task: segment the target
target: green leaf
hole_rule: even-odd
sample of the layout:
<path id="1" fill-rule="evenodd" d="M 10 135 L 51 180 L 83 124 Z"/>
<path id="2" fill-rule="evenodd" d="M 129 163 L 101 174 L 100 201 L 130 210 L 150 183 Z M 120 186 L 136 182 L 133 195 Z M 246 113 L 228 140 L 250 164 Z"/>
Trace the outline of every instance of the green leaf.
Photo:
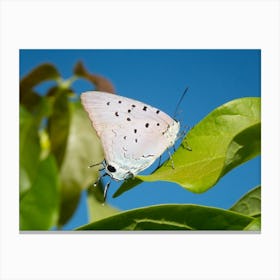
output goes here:
<path id="1" fill-rule="evenodd" d="M 49 137 L 51 145 L 51 151 L 55 156 L 59 168 L 61 166 L 64 156 L 68 138 L 70 124 L 71 116 L 70 104 L 68 98 L 69 90 L 64 90 L 57 88 L 56 89 L 55 99 L 53 104 L 52 113 L 48 121 L 48 127 Z"/>
<path id="2" fill-rule="evenodd" d="M 166 205 L 160 205 L 135 209 L 127 211 L 121 213 L 78 228 L 78 230 L 242 230 L 254 219 L 248 216 L 222 209 L 197 205 L 179 204 L 168 204 Z"/>
<path id="3" fill-rule="evenodd" d="M 136 176 L 136 178 L 127 180 L 117 191 L 113 196 L 116 197 L 128 190 L 134 187 L 141 182 L 168 181 L 176 183 L 188 190 L 198 194 L 206 191 L 214 185 L 223 175 L 239 165 L 260 154 L 260 128 L 261 124 L 260 115 L 260 98 L 254 97 L 233 100 L 219 107 L 213 111 L 192 129 L 172 157 L 175 168 L 172 168 L 171 159 L 165 163 L 151 175 L 145 176 Z M 191 151 L 187 148 L 191 146 Z"/>
<path id="4" fill-rule="evenodd" d="M 246 194 L 229 209 L 233 211 L 241 213 L 246 215 L 255 217 L 261 215 L 261 186 L 259 186 L 251 190 Z"/>
<path id="5" fill-rule="evenodd" d="M 257 123 L 256 125 L 253 125 L 242 131 L 232 140 L 227 150 L 226 159 L 224 166 L 224 169 L 221 175 L 225 174 L 237 166 L 253 158 L 260 154 L 261 140 L 260 135 L 261 137 L 261 124 Z"/>
<path id="6" fill-rule="evenodd" d="M 55 80 L 59 78 L 59 73 L 56 69 L 52 64 L 43 64 L 38 66 L 38 67 L 34 69 L 27 75 L 25 77 L 21 79 L 20 86 L 20 104 L 24 105 L 28 110 L 32 111 L 33 108 L 39 103 L 42 98 L 42 97 L 37 94 L 33 89 L 33 87 L 41 83 L 42 82 L 49 80 Z"/>
<path id="7" fill-rule="evenodd" d="M 72 104 L 72 111 L 68 137 L 63 161 L 60 170 L 61 188 L 61 205 L 59 225 L 65 224 L 74 212 L 79 201 L 81 191 L 83 190 L 96 181 L 99 174 L 98 170 L 99 166 L 88 168 L 89 165 L 103 161 L 103 151 L 101 147 L 100 141 L 88 118 L 86 113 L 79 102 Z"/>
<path id="8" fill-rule="evenodd" d="M 259 218 L 256 218 L 244 228 L 244 230 L 249 231 L 260 231 L 261 229 L 261 217 L 257 217 Z"/>
<path id="9" fill-rule="evenodd" d="M 30 189 L 33 182 L 37 174 L 37 170 L 39 162 L 40 154 L 40 144 L 38 132 L 38 121 L 22 106 L 20 106 L 20 193 L 21 195 Z"/>
<path id="10" fill-rule="evenodd" d="M 59 189 L 56 164 L 54 158 L 50 156 L 42 161 L 40 163 L 37 170 L 36 176 L 32 185 L 29 191 L 21 198 L 20 203 L 20 230 L 45 230 L 49 229 L 56 224 L 58 218 L 59 200 Z"/>

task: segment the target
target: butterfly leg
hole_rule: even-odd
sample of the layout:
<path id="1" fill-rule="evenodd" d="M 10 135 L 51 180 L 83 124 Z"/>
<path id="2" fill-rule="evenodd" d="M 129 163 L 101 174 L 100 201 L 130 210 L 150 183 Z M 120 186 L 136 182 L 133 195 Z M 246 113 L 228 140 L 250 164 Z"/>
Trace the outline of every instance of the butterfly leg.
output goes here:
<path id="1" fill-rule="evenodd" d="M 158 167 L 157 167 L 158 169 L 161 165 L 161 162 L 162 156 L 159 157 Z"/>
<path id="2" fill-rule="evenodd" d="M 106 176 L 109 176 L 107 175 L 109 174 L 106 173 L 102 174 L 102 175 L 98 177 L 97 181 L 95 182 L 93 186 L 96 187 L 101 179 L 102 178 Z"/>
<path id="3" fill-rule="evenodd" d="M 187 130 L 188 130 L 192 129 L 188 126 L 186 126 L 186 127 L 180 134 L 177 138 L 177 140 L 181 138 L 184 138 L 181 145 L 182 145 L 182 147 L 190 151 L 192 151 L 192 149 L 190 145 L 188 144 L 187 139 Z"/>
<path id="4" fill-rule="evenodd" d="M 188 150 L 188 151 L 192 151 L 192 149 L 188 143 L 186 139 L 185 139 L 182 145 L 183 147 L 184 148 Z"/>
<path id="5" fill-rule="evenodd" d="M 105 185 L 104 192 L 104 203 L 105 203 L 107 195 L 108 190 L 111 183 L 111 181 L 110 181 Z"/>
<path id="6" fill-rule="evenodd" d="M 172 169 L 175 169 L 173 159 L 171 154 L 168 148 L 169 160 L 170 158 L 171 162 Z"/>

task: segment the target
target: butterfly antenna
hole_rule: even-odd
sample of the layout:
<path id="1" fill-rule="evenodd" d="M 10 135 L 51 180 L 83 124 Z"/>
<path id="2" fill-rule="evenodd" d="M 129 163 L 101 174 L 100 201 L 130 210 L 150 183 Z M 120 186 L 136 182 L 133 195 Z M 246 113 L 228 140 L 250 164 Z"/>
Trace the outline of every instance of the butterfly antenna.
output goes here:
<path id="1" fill-rule="evenodd" d="M 177 113 L 178 115 L 178 110 L 183 100 L 185 95 L 187 92 L 189 88 L 187 86 L 185 90 L 184 91 L 184 92 L 181 97 L 177 104 L 177 105 L 174 112 L 174 118 L 175 120 Z"/>
<path id="2" fill-rule="evenodd" d="M 93 164 L 87 167 L 90 168 L 103 164 L 103 161 L 100 162 L 95 164 Z"/>

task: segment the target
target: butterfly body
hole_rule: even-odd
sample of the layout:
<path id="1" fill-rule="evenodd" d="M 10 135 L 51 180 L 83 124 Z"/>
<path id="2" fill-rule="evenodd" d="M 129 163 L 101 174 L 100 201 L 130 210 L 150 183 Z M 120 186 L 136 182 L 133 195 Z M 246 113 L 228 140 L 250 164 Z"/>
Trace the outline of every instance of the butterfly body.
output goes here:
<path id="1" fill-rule="evenodd" d="M 156 108 L 136 100 L 108 93 L 95 91 L 81 93 L 81 100 L 84 107 L 88 114 L 93 126 L 101 140 L 104 151 L 104 166 L 106 173 L 116 180 L 123 180 L 132 177 L 148 167 L 167 149 L 175 144 L 180 127 L 180 124 L 163 112 Z"/>

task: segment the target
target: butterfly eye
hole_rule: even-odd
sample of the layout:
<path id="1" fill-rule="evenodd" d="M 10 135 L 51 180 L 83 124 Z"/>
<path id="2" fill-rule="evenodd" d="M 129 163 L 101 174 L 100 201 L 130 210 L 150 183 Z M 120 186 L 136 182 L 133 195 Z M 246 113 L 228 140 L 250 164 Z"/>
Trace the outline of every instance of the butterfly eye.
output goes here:
<path id="1" fill-rule="evenodd" d="M 107 167 L 108 171 L 112 172 L 116 172 L 115 166 L 114 168 L 112 165 L 108 165 Z"/>

